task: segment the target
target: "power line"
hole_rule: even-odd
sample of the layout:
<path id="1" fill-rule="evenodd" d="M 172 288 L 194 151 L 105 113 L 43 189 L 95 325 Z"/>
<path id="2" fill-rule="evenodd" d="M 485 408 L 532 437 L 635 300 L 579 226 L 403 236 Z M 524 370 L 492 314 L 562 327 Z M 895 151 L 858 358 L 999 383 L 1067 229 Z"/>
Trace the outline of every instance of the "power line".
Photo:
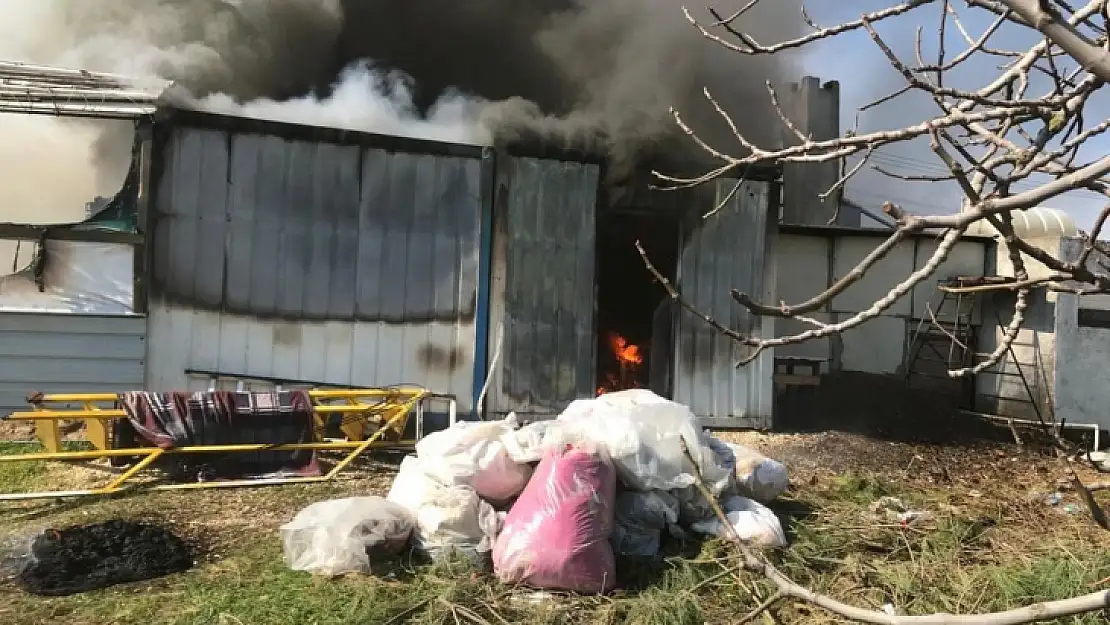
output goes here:
<path id="1" fill-rule="evenodd" d="M 891 171 L 890 173 L 909 175 L 922 175 L 939 177 L 952 175 L 950 171 L 942 166 L 911 158 L 892 155 L 874 155 L 870 158 L 877 161 L 881 164 L 891 165 L 900 168 L 905 167 L 912 168 L 914 171 Z M 1043 184 L 1025 179 L 1012 183 L 1012 189 L 1019 191 L 1026 191 L 1035 189 Z M 1064 192 L 1061 196 L 1070 193 L 1086 193 L 1084 189 L 1073 189 Z"/>

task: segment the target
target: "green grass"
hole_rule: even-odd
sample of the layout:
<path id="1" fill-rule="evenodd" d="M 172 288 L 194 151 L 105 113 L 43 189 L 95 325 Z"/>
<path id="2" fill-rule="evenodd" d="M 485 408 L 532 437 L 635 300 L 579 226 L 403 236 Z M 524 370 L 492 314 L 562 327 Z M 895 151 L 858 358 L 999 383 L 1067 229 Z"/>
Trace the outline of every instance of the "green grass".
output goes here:
<path id="1" fill-rule="evenodd" d="M 24 489 L 26 485 L 34 483 L 37 477 L 41 476 L 46 469 L 46 463 L 34 462 L 19 462 L 0 465 L 0 490 L 7 492 L 19 491 Z M 41 447 L 37 445 L 14 443 L 0 442 L 0 455 L 14 455 L 41 451 Z"/>
<path id="2" fill-rule="evenodd" d="M 1095 542 L 1068 539 L 1066 530 L 1059 536 L 1006 526 L 1017 519 L 993 509 L 974 516 L 940 515 L 934 521 L 904 528 L 878 520 L 868 521 L 862 513 L 867 502 L 881 496 L 898 496 L 908 504 L 925 509 L 938 509 L 948 499 L 946 490 L 906 491 L 871 475 L 852 475 L 832 480 L 828 487 L 809 494 L 819 517 L 792 525 L 796 533 L 792 546 L 782 554 L 781 569 L 797 581 L 862 606 L 877 608 L 889 602 L 906 614 L 950 613 L 965 614 L 1003 610 L 1038 602 L 1069 598 L 1095 590 L 1090 584 L 1110 577 L 1110 553 L 1103 538 Z M 1062 623 L 1105 623 L 1107 614 L 1088 614 L 1058 621 Z M 1070 523 L 1089 530 L 1093 522 L 1081 516 L 1056 520 L 1062 531 Z"/>
<path id="3" fill-rule="evenodd" d="M 382 477 L 327 485 L 142 494 L 70 504 L 26 504 L 0 509 L 0 541 L 53 526 L 115 517 L 156 518 L 172 525 L 208 549 L 193 571 L 161 580 L 63 598 L 40 599 L 0 582 L 0 623 L 15 625 L 286 625 L 329 625 L 407 623 L 448 625 L 598 623 L 612 625 L 692 625 L 733 622 L 771 593 L 767 582 L 736 571 L 736 556 L 726 545 L 674 546 L 666 559 L 619 562 L 618 576 L 627 588 L 608 597 L 550 597 L 537 601 L 535 593 L 507 587 L 461 563 L 422 565 L 407 559 L 379 565 L 375 575 L 323 580 L 285 568 L 276 528 L 308 502 L 381 490 Z M 798 514 L 789 524 L 791 547 L 772 556 L 784 572 L 801 582 L 855 605 L 877 608 L 890 601 L 903 613 L 984 612 L 1090 592 L 1089 584 L 1110 576 L 1110 553 L 1102 542 L 1082 538 L 1089 521 L 1078 517 L 1043 518 L 1022 516 L 1022 509 L 994 502 L 946 508 L 952 493 L 940 488 L 906 488 L 874 474 L 849 474 L 807 485 L 782 507 Z M 936 512 L 935 519 L 907 528 L 869 517 L 868 505 L 881 496 L 898 497 L 908 505 Z M 58 477 L 48 468 L 0 464 L 0 487 L 27 490 Z M 803 605 L 783 604 L 773 612 L 779 623 L 831 623 L 830 615 Z M 1088 615 L 1059 622 L 1084 625 L 1105 622 L 1105 615 Z"/>

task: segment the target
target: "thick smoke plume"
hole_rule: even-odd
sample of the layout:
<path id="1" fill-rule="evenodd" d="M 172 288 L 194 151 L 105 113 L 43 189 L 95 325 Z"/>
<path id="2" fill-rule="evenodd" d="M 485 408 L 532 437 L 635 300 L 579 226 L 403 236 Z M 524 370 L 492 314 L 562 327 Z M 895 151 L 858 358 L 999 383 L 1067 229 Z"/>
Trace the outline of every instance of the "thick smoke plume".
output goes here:
<path id="1" fill-rule="evenodd" d="M 694 157 L 667 111 L 673 104 L 703 135 L 728 149 L 727 130 L 700 93 L 705 85 L 725 104 L 742 128 L 758 141 L 776 141 L 780 126 L 767 101 L 764 80 L 780 82 L 796 75 L 786 60 L 741 58 L 702 38 L 686 21 L 674 0 L 138 0 L 40 0 L 6 3 L 0 30 L 0 58 L 175 80 L 188 91 L 188 105 L 221 112 L 460 142 L 485 143 L 529 140 L 604 153 L 625 171 L 645 159 Z M 127 125 L 104 125 L 0 114 L 0 159 L 17 165 L 3 172 L 4 199 L 23 208 L 6 213 L 20 220 L 45 223 L 79 218 L 84 201 L 113 192 L 125 173 L 129 144 Z M 745 18 L 744 28 L 770 40 L 798 33 L 797 6 L 763 2 Z M 722 1 L 717 5 L 723 12 L 736 8 Z"/>

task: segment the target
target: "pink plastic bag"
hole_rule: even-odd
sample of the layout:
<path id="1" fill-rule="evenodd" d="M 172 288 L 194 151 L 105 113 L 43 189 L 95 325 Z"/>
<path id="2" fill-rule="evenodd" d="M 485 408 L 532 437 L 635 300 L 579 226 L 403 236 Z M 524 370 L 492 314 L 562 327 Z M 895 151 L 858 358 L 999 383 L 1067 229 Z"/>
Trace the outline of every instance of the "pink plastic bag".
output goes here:
<path id="1" fill-rule="evenodd" d="M 612 590 L 615 584 L 614 554 L 609 540 L 614 527 L 616 472 L 609 458 L 591 449 L 568 447 L 547 452 L 536 469 L 532 478 L 509 512 L 493 550 L 494 571 L 501 582 L 511 584 L 523 583 L 536 588 L 571 591 L 587 594 L 601 594 Z"/>

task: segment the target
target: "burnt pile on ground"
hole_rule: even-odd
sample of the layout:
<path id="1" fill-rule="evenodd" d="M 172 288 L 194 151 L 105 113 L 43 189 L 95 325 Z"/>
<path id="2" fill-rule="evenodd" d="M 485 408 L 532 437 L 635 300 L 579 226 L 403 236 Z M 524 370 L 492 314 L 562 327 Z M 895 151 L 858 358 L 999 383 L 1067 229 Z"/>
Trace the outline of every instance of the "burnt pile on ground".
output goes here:
<path id="1" fill-rule="evenodd" d="M 167 529 L 156 525 L 117 520 L 46 531 L 33 540 L 29 562 L 21 569 L 18 578 L 20 586 L 29 593 L 44 596 L 64 596 L 108 587 L 113 585 L 152 579 L 187 570 L 193 566 L 193 557 L 188 544 Z"/>

